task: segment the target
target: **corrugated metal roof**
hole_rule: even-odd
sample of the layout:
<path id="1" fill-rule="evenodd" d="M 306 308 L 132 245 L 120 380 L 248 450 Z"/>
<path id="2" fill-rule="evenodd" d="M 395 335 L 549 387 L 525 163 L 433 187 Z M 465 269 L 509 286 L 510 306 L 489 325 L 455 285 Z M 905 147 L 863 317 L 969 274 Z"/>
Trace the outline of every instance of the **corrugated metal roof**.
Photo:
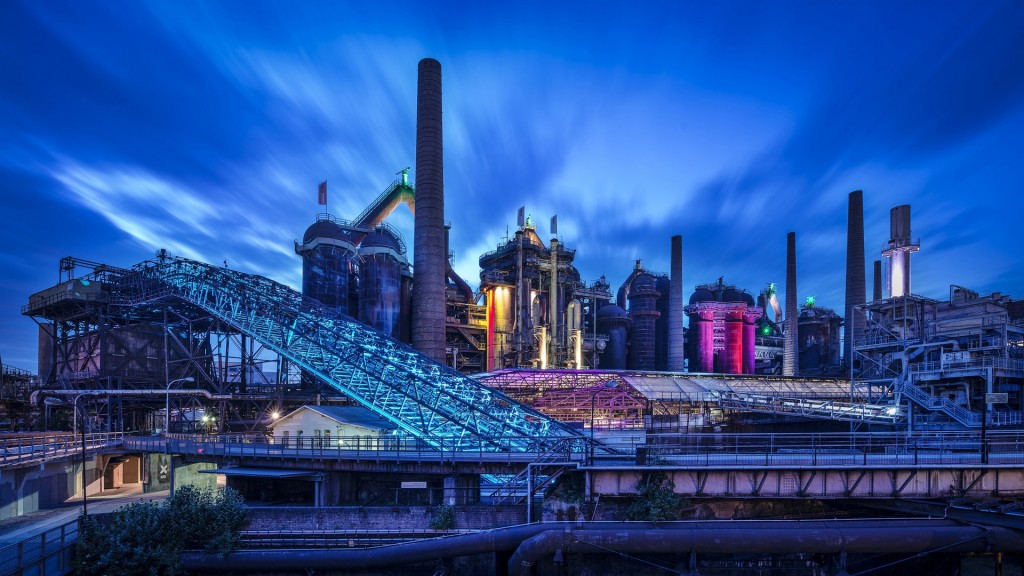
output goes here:
<path id="1" fill-rule="evenodd" d="M 766 376 L 756 376 L 696 374 L 691 376 L 665 373 L 644 375 L 634 373 L 622 375 L 619 377 L 650 400 L 700 401 L 712 399 L 721 393 L 756 394 L 792 398 L 849 398 L 849 385 L 848 381 L 823 379 L 817 380 L 786 378 Z"/>

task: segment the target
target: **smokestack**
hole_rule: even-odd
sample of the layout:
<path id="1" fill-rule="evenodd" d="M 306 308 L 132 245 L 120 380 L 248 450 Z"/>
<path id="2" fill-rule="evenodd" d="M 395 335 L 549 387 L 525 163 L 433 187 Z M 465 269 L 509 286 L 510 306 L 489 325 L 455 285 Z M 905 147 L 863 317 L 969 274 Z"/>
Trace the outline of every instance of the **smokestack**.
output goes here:
<path id="1" fill-rule="evenodd" d="M 882 264 L 881 260 L 875 260 L 873 263 L 873 301 L 877 301 L 882 299 Z"/>
<path id="2" fill-rule="evenodd" d="M 905 296 L 911 294 L 911 253 L 919 250 L 919 242 L 911 238 L 911 226 L 910 222 L 911 210 L 910 205 L 902 205 L 890 209 L 890 238 L 887 249 L 882 254 L 890 259 L 888 284 L 891 297 Z"/>
<path id="3" fill-rule="evenodd" d="M 549 294 L 549 314 L 550 340 L 551 352 L 549 356 L 549 364 L 554 367 L 559 367 L 558 358 L 559 345 L 561 341 L 558 336 L 558 320 L 559 316 L 558 297 L 558 239 L 552 238 L 550 243 L 551 249 L 551 270 Z"/>
<path id="4" fill-rule="evenodd" d="M 685 352 L 683 324 L 683 277 L 682 254 L 682 235 L 674 235 L 671 239 L 670 289 L 669 308 L 669 333 L 668 370 L 678 372 L 684 371 Z"/>
<path id="5" fill-rule="evenodd" d="M 418 75 L 416 150 L 416 177 L 414 235 L 414 284 L 412 300 L 412 347 L 421 353 L 441 363 L 445 362 L 445 317 L 446 313 L 445 278 L 446 264 L 444 218 L 441 67 L 439 61 L 425 57 L 418 64 Z"/>
<path id="6" fill-rule="evenodd" d="M 796 256 L 796 237 L 795 232 L 788 232 L 787 237 L 786 293 L 785 310 L 785 327 L 783 369 L 783 376 L 795 376 L 797 363 L 798 330 Z"/>
<path id="7" fill-rule="evenodd" d="M 850 192 L 848 203 L 848 235 L 846 265 L 846 279 L 844 335 L 844 360 L 847 366 L 851 366 L 853 346 L 853 342 L 862 336 L 864 328 L 862 319 L 858 319 L 853 309 L 866 303 L 866 289 L 864 243 L 863 198 L 862 190 Z"/>

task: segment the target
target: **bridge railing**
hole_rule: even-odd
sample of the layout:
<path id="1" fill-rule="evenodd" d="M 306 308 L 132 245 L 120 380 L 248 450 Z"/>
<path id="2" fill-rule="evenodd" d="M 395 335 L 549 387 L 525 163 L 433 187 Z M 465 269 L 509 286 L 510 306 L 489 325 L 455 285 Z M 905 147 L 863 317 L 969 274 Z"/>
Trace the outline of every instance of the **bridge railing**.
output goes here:
<path id="1" fill-rule="evenodd" d="M 602 438 L 602 446 L 614 446 L 615 451 L 598 451 L 591 465 L 621 465 L 625 463 L 649 466 L 774 466 L 779 467 L 812 466 L 888 467 L 910 465 L 958 466 L 984 464 L 999 465 L 1024 465 L 1024 431 L 961 432 L 879 433 L 757 434 L 647 434 L 644 439 L 619 442 L 613 437 Z M 463 447 L 434 447 L 412 438 L 335 437 L 330 440 L 314 438 L 291 439 L 289 443 L 267 443 L 265 438 L 233 435 L 215 436 L 182 436 L 125 437 L 124 450 L 196 455 L 277 459 L 381 460 L 439 462 L 536 463 L 552 458 L 553 453 L 542 449 L 550 439 L 535 439 L 538 450 L 523 452 L 519 447 L 527 438 L 510 439 L 508 450 L 468 450 Z M 563 444 L 558 456 L 561 462 L 588 465 L 587 438 L 557 438 Z"/>
<path id="2" fill-rule="evenodd" d="M 130 436 L 125 438 L 124 446 L 126 450 L 239 457 L 243 456 L 275 458 L 287 457 L 301 459 L 465 461 L 510 462 L 531 462 L 542 456 L 557 452 L 564 461 L 582 461 L 587 453 L 588 439 L 581 437 L 559 437 L 540 438 L 510 437 L 502 439 L 500 447 L 470 449 L 460 446 L 457 439 L 447 442 L 442 438 L 436 447 L 412 437 L 393 437 L 341 436 L 329 437 L 291 438 L 287 441 L 267 442 L 265 437 L 237 435 L 202 435 L 196 436 L 173 435 L 169 436 Z M 535 450 L 522 451 L 522 445 L 535 446 Z"/>
<path id="3" fill-rule="evenodd" d="M 911 465 L 1024 464 L 1024 432 L 1009 432 L 999 431 L 982 435 L 977 432 L 925 432 L 908 435 L 904 433 L 864 433 L 778 434 L 666 434 L 650 435 L 643 446 L 635 446 L 647 465 L 688 465 L 703 466 L 734 465 L 791 467 L 795 465 L 830 466 L 884 467 Z"/>
<path id="4" fill-rule="evenodd" d="M 68 433 L 66 434 L 46 434 L 0 439 L 0 466 L 23 464 L 36 461 L 43 461 L 64 458 L 80 453 L 83 448 L 83 435 Z M 87 452 L 117 447 L 123 441 L 124 433 L 115 433 L 88 433 L 84 435 L 84 445 Z"/>
<path id="5" fill-rule="evenodd" d="M 72 569 L 71 556 L 71 547 L 78 538 L 79 520 L 74 520 L 12 544 L 0 548 L 0 576 L 33 574 L 40 576 L 57 576 L 70 573 Z"/>

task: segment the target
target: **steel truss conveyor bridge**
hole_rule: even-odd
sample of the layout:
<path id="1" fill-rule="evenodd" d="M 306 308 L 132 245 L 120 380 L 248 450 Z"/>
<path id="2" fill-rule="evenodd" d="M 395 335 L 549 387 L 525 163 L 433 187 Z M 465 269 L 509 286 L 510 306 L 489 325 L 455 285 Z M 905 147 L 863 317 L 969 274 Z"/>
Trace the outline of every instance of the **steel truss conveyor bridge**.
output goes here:
<path id="1" fill-rule="evenodd" d="M 578 443 L 581 451 L 586 440 L 579 433 L 541 413 L 524 406 L 462 374 L 424 356 L 410 347 L 267 278 L 177 257 L 166 257 L 137 264 L 114 284 L 112 299 L 117 303 L 135 308 L 170 300 L 186 301 L 251 337 L 301 367 L 311 375 L 368 408 L 427 445 L 447 449 L 537 452 L 554 448 L 554 443 Z"/>

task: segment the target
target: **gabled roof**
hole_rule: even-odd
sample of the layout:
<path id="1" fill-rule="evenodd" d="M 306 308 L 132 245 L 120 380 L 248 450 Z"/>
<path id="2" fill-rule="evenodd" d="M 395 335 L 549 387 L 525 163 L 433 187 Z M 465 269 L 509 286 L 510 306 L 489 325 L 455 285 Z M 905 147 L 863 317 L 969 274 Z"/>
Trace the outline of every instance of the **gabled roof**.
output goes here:
<path id="1" fill-rule="evenodd" d="M 341 424 L 351 425 L 376 430 L 389 430 L 396 429 L 395 425 L 366 408 L 361 406 L 327 406 L 305 405 L 288 414 L 280 419 L 283 420 L 292 416 L 303 410 L 310 410 L 318 413 L 325 417 L 336 421 Z"/>

